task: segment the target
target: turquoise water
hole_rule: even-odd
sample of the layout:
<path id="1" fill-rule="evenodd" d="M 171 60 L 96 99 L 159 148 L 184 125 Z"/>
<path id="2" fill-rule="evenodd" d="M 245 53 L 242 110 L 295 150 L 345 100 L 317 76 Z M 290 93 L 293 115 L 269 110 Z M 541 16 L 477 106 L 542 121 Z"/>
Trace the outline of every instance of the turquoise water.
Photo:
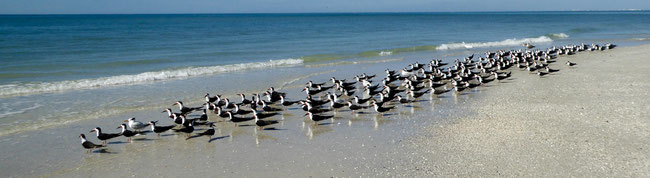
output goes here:
<path id="1" fill-rule="evenodd" d="M 180 95 L 197 95 L 216 89 L 202 85 L 201 77 L 208 77 L 218 87 L 232 72 L 243 72 L 241 79 L 259 74 L 252 74 L 248 71 L 275 71 L 279 76 L 257 76 L 280 82 L 290 79 L 291 70 L 310 72 L 305 66 L 334 62 L 397 58 L 411 59 L 441 57 L 434 55 L 480 52 L 490 49 L 519 48 L 521 43 L 530 42 L 540 46 L 559 45 L 573 43 L 612 42 L 618 44 L 646 43 L 650 38 L 650 11 L 630 11 L 626 12 L 507 12 L 485 13 L 371 13 L 349 14 L 195 14 L 171 15 L 0 15 L 0 99 L 0 120 L 9 122 L 0 125 L 5 131 L 12 123 L 30 124 L 57 119 L 79 118 L 112 108 L 111 112 L 93 118 L 129 111 L 134 107 L 156 108 L 146 104 L 178 99 Z M 152 100 L 152 93 L 159 92 L 162 86 L 168 96 Z M 47 113 L 43 110 L 73 111 L 62 114 Z M 131 86 L 124 88 L 113 88 L 117 86 Z M 171 87 L 165 83 L 174 83 Z"/>

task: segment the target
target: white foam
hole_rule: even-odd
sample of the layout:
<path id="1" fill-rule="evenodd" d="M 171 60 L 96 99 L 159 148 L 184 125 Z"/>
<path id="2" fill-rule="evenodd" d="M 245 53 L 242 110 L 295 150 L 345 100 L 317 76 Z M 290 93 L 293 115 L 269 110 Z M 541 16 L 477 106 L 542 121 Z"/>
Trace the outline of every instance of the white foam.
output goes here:
<path id="1" fill-rule="evenodd" d="M 36 102 L 33 106 L 19 109 L 15 109 L 7 108 L 7 106 L 3 106 L 3 109 L 7 110 L 11 110 L 3 113 L 0 113 L 0 118 L 2 118 L 13 115 L 17 114 L 21 114 L 26 112 L 27 111 L 31 110 L 36 109 L 42 106 L 41 104 L 37 103 Z"/>
<path id="2" fill-rule="evenodd" d="M 466 42 L 456 43 L 442 44 L 435 49 L 440 50 L 448 50 L 461 49 L 484 48 L 490 47 L 513 46 L 519 46 L 525 43 L 533 43 L 531 44 L 540 43 L 548 43 L 554 41 L 550 37 L 546 36 L 539 36 L 541 37 L 531 38 L 516 39 L 516 38 L 499 41 L 489 42 L 482 42 L 464 43 Z"/>
<path id="3" fill-rule="evenodd" d="M 650 41 L 650 38 L 634 38 L 631 40 L 636 41 Z"/>
<path id="4" fill-rule="evenodd" d="M 189 67 L 185 68 L 142 73 L 133 75 L 124 75 L 105 77 L 92 79 L 70 80 L 66 81 L 48 82 L 21 84 L 14 84 L 0 85 L 0 96 L 24 95 L 60 91 L 65 91 L 70 90 L 96 88 L 107 86 L 136 84 L 155 81 L 168 80 L 172 79 L 230 72 L 244 70 L 291 66 L 292 66 L 304 63 L 302 59 L 283 59 L 279 60 L 270 60 L 267 62 L 262 62 L 246 63 L 200 67 Z"/>
<path id="5" fill-rule="evenodd" d="M 380 57 L 381 56 L 385 56 L 392 55 L 392 52 L 390 51 L 383 51 L 379 52 Z"/>
<path id="6" fill-rule="evenodd" d="M 564 33 L 551 33 L 553 34 L 549 34 L 548 36 L 554 39 L 562 39 L 569 38 L 569 35 L 568 35 Z"/>

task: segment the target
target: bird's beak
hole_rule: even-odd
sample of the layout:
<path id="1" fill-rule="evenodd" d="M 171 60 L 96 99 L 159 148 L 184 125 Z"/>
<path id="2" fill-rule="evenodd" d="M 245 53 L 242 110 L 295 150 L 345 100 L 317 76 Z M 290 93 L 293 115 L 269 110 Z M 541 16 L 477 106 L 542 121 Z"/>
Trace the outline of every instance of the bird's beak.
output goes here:
<path id="1" fill-rule="evenodd" d="M 171 106 L 177 105 L 177 103 L 175 103 Z"/>
<path id="2" fill-rule="evenodd" d="M 89 133 L 95 132 L 95 130 L 91 130 Z"/>
<path id="3" fill-rule="evenodd" d="M 162 111 L 162 113 L 165 113 L 167 111 Z"/>
<path id="4" fill-rule="evenodd" d="M 121 126 L 120 126 L 115 129 L 117 129 L 121 128 Z"/>
<path id="5" fill-rule="evenodd" d="M 308 116 L 309 113 L 307 113 L 303 116 Z"/>
<path id="6" fill-rule="evenodd" d="M 124 120 L 123 122 L 128 122 L 128 120 Z"/>

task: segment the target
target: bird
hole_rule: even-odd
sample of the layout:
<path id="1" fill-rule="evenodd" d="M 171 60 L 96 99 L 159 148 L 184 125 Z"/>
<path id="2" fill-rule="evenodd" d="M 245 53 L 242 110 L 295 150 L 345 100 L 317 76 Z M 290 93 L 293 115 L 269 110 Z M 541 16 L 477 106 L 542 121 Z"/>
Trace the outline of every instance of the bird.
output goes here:
<path id="1" fill-rule="evenodd" d="M 444 88 L 445 89 L 440 89 L 430 88 L 430 90 L 431 94 L 438 95 L 445 93 L 451 90 Z"/>
<path id="2" fill-rule="evenodd" d="M 206 109 L 203 109 L 202 114 L 197 118 L 193 118 L 198 120 L 201 121 L 206 121 L 208 120 L 208 116 L 206 112 Z"/>
<path id="3" fill-rule="evenodd" d="M 328 119 L 333 118 L 333 115 L 316 115 L 311 112 L 308 111 L 304 116 L 308 116 L 313 122 L 314 120 L 314 125 L 318 124 L 317 123 L 317 122 Z"/>
<path id="4" fill-rule="evenodd" d="M 317 89 L 315 90 L 309 89 L 308 87 L 304 87 L 303 90 L 304 91 L 305 91 L 307 95 L 314 95 L 319 93 L 323 91 L 326 91 L 324 90 Z"/>
<path id="5" fill-rule="evenodd" d="M 128 122 L 127 123 L 130 128 L 135 130 L 138 131 L 146 127 L 148 125 L 141 122 L 135 120 L 135 118 L 130 118 L 126 120 L 124 120 L 124 122 Z"/>
<path id="6" fill-rule="evenodd" d="M 369 97 L 365 99 L 361 99 L 357 96 L 353 96 L 355 97 L 353 98 L 356 103 L 359 104 L 363 104 L 370 100 L 371 99 L 373 98 L 371 97 Z"/>
<path id="7" fill-rule="evenodd" d="M 569 61 L 568 62 L 567 60 L 566 65 L 571 67 L 572 66 L 578 65 L 575 63 L 573 63 Z"/>
<path id="8" fill-rule="evenodd" d="M 183 115 L 180 116 L 181 120 L 181 125 L 185 126 L 189 126 L 190 123 L 196 126 L 197 125 L 206 125 L 209 123 L 207 122 L 201 122 L 196 120 L 198 119 L 188 119 Z"/>
<path id="9" fill-rule="evenodd" d="M 220 96 L 219 95 L 213 96 L 215 97 L 210 97 L 209 93 L 206 93 L 205 97 L 204 95 L 206 102 L 212 103 L 216 101 L 218 101 Z"/>
<path id="10" fill-rule="evenodd" d="M 239 117 L 233 116 L 231 112 L 229 111 L 227 111 L 226 114 L 228 115 L 229 119 L 229 121 L 235 123 L 235 126 L 237 126 L 237 123 L 253 120 L 253 118 L 243 117 Z"/>
<path id="11" fill-rule="evenodd" d="M 461 92 L 465 89 L 468 87 L 466 87 L 454 86 L 453 90 L 456 92 Z"/>
<path id="12" fill-rule="evenodd" d="M 122 124 L 116 129 L 120 129 L 121 128 L 122 130 L 120 134 L 123 136 L 127 137 L 129 139 L 126 141 L 131 142 L 131 137 L 136 136 L 144 135 L 144 133 L 143 132 L 135 131 L 131 131 L 127 129 L 127 125 L 126 124 Z"/>
<path id="13" fill-rule="evenodd" d="M 253 109 L 251 109 L 251 113 L 252 112 L 254 116 L 259 117 L 257 118 L 262 119 L 274 116 L 278 114 L 279 113 L 259 113 L 255 110 Z"/>
<path id="14" fill-rule="evenodd" d="M 209 138 L 208 140 L 210 141 L 212 136 L 215 134 L 214 123 L 209 123 L 209 129 L 205 130 L 204 132 L 198 133 L 197 137 L 198 136 L 208 136 Z M 189 137 L 188 138 L 189 140 Z"/>
<path id="15" fill-rule="evenodd" d="M 552 69 L 547 66 L 548 67 L 545 67 L 546 72 L 550 73 L 557 72 L 560 70 L 558 69 Z"/>
<path id="16" fill-rule="evenodd" d="M 230 109 L 234 108 L 236 104 L 232 102 L 229 102 L 231 101 L 227 98 L 225 98 L 223 99 L 224 103 L 223 107 L 226 108 Z"/>
<path id="17" fill-rule="evenodd" d="M 252 101 L 245 98 L 245 95 L 240 93 L 241 94 L 237 94 L 241 97 L 241 103 L 244 104 L 251 104 L 252 102 Z"/>
<path id="18" fill-rule="evenodd" d="M 383 107 L 378 105 L 375 101 L 371 101 L 371 104 L 374 108 L 376 112 L 381 113 L 387 112 L 395 108 L 393 107 L 395 106 L 389 107 Z"/>
<path id="19" fill-rule="evenodd" d="M 189 138 L 189 134 L 190 134 L 195 130 L 193 126 L 194 126 L 194 120 L 190 121 L 188 125 L 183 127 L 179 129 L 171 129 L 174 130 L 176 132 L 182 132 L 186 134 L 186 138 Z"/>
<path id="20" fill-rule="evenodd" d="M 348 101 L 346 103 L 349 109 L 354 112 L 355 111 L 363 109 L 365 109 L 368 107 L 366 106 L 361 106 L 352 104 L 352 102 Z"/>
<path id="21" fill-rule="evenodd" d="M 163 113 L 167 112 L 170 119 L 171 117 L 173 120 L 175 114 L 177 118 L 180 114 L 181 116 L 181 113 L 174 113 L 171 108 L 168 108 L 166 109 L 163 111 L 162 111 Z M 210 103 L 213 105 L 215 104 Z"/>
<path id="22" fill-rule="evenodd" d="M 216 107 L 215 114 L 216 114 L 220 117 L 223 118 L 227 118 L 228 116 L 221 107 Z"/>
<path id="23" fill-rule="evenodd" d="M 534 48 L 535 46 L 529 43 L 523 43 L 525 44 L 521 44 L 528 49 Z"/>
<path id="24" fill-rule="evenodd" d="M 193 111 L 201 109 L 203 107 L 199 107 L 191 108 L 185 107 L 181 101 L 178 101 L 172 105 L 178 105 L 179 107 L 179 111 L 180 109 L 181 115 L 183 115 L 189 113 Z"/>
<path id="25" fill-rule="evenodd" d="M 156 123 L 159 121 L 151 121 L 147 124 L 152 126 L 151 127 L 151 128 L 154 133 L 157 133 L 158 137 L 159 138 L 160 138 L 160 134 L 171 129 L 175 127 L 175 125 L 163 126 L 156 126 Z"/>
<path id="26" fill-rule="evenodd" d="M 121 136 L 119 133 L 103 133 L 99 127 L 96 127 L 96 128 L 90 131 L 90 133 L 95 132 L 96 132 L 97 138 L 102 141 L 102 145 L 106 145 L 106 140 L 107 140 Z"/>
<path id="27" fill-rule="evenodd" d="M 330 103 L 330 107 L 333 111 L 333 109 L 337 109 L 345 106 L 345 104 L 340 103 L 333 101 L 335 100 L 329 99 Z"/>
<path id="28" fill-rule="evenodd" d="M 247 111 L 247 110 L 240 109 L 238 105 L 235 105 L 235 107 L 231 112 L 236 115 L 243 115 L 251 113 L 251 111 Z"/>
<path id="29" fill-rule="evenodd" d="M 180 115 L 176 116 L 178 115 L 173 115 L 172 121 L 176 124 L 183 124 L 183 120 L 181 116 L 185 116 L 184 115 Z"/>
<path id="30" fill-rule="evenodd" d="M 281 101 L 280 105 L 281 104 L 284 106 L 290 106 L 294 104 L 300 102 L 298 101 L 289 101 L 285 100 L 284 96 L 280 96 L 280 101 Z"/>
<path id="31" fill-rule="evenodd" d="M 91 142 L 86 140 L 86 138 L 84 134 L 80 134 L 81 144 L 84 149 L 86 149 L 87 153 L 94 149 L 99 148 L 105 147 L 106 146 L 102 145 L 95 144 Z"/>
<path id="32" fill-rule="evenodd" d="M 543 76 L 548 74 L 550 73 L 538 71 L 537 74 L 538 76 L 543 77 Z"/>
<path id="33" fill-rule="evenodd" d="M 263 111 L 272 112 L 278 111 L 282 111 L 282 109 L 280 108 L 276 108 L 268 106 L 265 101 L 262 101 L 262 107 Z"/>
<path id="34" fill-rule="evenodd" d="M 402 96 L 401 95 L 397 95 L 397 99 L 400 103 L 405 104 L 406 103 L 410 103 L 411 101 L 406 98 L 402 98 Z"/>
<path id="35" fill-rule="evenodd" d="M 411 96 L 412 98 L 416 99 L 422 96 L 427 93 L 429 93 L 429 90 L 428 90 L 421 92 L 407 91 L 407 95 Z"/>
<path id="36" fill-rule="evenodd" d="M 262 129 L 267 126 L 279 123 L 279 121 L 273 120 L 261 120 L 256 116 L 254 116 L 254 121 L 255 123 L 258 127 L 258 129 Z"/>
<path id="37" fill-rule="evenodd" d="M 312 113 L 320 113 L 332 111 L 329 109 L 323 109 L 315 107 L 312 107 L 311 103 L 307 102 L 303 102 L 303 109 L 304 111 L 308 111 Z"/>
<path id="38" fill-rule="evenodd" d="M 499 83 L 502 80 L 509 78 L 511 74 L 511 72 L 507 73 L 504 75 L 499 75 L 499 74 L 495 72 L 491 73 L 493 74 L 494 78 L 498 80 Z"/>
<path id="39" fill-rule="evenodd" d="M 326 83 L 314 83 L 314 82 L 310 80 L 310 81 L 306 83 L 308 87 L 315 88 L 316 88 L 325 84 Z"/>

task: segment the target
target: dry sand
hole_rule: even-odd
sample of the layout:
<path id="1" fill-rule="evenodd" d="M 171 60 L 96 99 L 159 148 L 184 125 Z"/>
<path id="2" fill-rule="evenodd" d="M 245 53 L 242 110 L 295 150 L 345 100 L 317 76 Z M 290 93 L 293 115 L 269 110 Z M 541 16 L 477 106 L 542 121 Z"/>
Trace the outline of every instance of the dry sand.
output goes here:
<path id="1" fill-rule="evenodd" d="M 403 171 L 407 175 L 427 175 L 472 177 L 476 176 L 537 177 L 564 177 L 568 176 L 589 177 L 645 177 L 650 175 L 650 66 L 650 45 L 644 45 L 599 52 L 586 52 L 571 56 L 562 56 L 551 66 L 562 71 L 541 78 L 523 71 L 513 73 L 514 79 L 508 83 L 494 84 L 499 86 L 482 88 L 482 98 L 472 102 L 477 115 L 452 121 L 424 130 L 420 137 L 409 140 L 412 145 L 427 161 L 411 163 L 411 171 Z M 579 64 L 573 68 L 563 65 L 567 60 Z"/>

